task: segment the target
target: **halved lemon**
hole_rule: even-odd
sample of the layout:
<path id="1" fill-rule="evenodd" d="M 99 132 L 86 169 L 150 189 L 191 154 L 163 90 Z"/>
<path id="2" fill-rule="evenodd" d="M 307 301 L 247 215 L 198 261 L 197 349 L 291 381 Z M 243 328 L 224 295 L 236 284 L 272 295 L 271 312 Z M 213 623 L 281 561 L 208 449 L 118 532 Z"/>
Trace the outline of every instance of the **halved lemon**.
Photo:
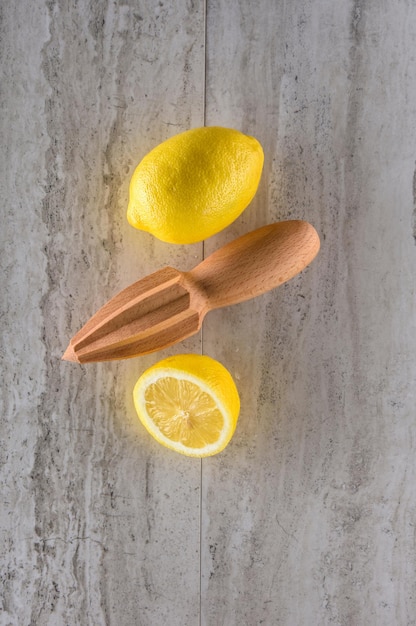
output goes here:
<path id="1" fill-rule="evenodd" d="M 140 377 L 135 385 L 133 394 L 135 407 L 140 420 L 148 432 L 161 444 L 184 455 L 200 458 L 217 454 L 225 448 L 234 434 L 240 409 L 240 401 L 238 392 L 232 376 L 222 364 L 208 356 L 193 354 L 183 354 L 166 358 L 148 369 Z"/>

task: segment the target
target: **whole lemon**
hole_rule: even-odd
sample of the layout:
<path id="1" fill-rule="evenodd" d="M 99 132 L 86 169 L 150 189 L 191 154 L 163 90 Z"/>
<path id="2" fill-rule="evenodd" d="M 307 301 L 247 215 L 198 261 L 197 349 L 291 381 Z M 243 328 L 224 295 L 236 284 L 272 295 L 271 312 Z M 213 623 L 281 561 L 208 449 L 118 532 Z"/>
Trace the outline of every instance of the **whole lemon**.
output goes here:
<path id="1" fill-rule="evenodd" d="M 236 219 L 250 203 L 256 192 L 260 181 L 264 158 L 262 147 L 257 140 L 236 130 L 220 127 L 204 127 L 189 130 L 172 137 L 159 145 L 146 155 L 135 170 L 131 179 L 127 218 L 132 227 L 149 232 L 163 241 L 178 244 L 195 243 L 213 235 L 226 227 Z"/>

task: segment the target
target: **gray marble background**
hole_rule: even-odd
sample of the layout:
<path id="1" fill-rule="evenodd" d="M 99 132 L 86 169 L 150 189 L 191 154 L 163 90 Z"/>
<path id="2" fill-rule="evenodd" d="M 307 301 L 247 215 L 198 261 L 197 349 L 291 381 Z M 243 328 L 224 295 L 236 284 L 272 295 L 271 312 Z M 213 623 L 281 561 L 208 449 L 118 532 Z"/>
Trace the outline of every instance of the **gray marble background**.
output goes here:
<path id="1" fill-rule="evenodd" d="M 1 247 L 0 626 L 322 626 L 410 626 L 416 624 L 416 432 L 415 428 L 416 336 L 416 5 L 414 0 L 159 0 L 3 0 L 0 6 Z M 314 263 L 293 281 L 255 300 L 208 314 L 202 333 L 167 351 L 124 362 L 81 366 L 59 360 L 71 336 L 108 298 L 138 278 L 167 264 L 187 270 L 223 243 L 262 224 L 290 218 L 308 219 L 319 230 L 323 248 Z M 256 198 L 234 225 L 202 244 L 173 247 L 129 227 L 125 216 L 129 178 L 146 151 L 177 132 L 203 124 L 231 126 L 258 137 L 265 150 L 265 170 Z M 132 401 L 133 382 L 149 365 L 174 352 L 203 352 L 225 363 L 240 389 L 242 408 L 236 434 L 224 453 L 201 462 L 164 450 L 138 425 Z"/>

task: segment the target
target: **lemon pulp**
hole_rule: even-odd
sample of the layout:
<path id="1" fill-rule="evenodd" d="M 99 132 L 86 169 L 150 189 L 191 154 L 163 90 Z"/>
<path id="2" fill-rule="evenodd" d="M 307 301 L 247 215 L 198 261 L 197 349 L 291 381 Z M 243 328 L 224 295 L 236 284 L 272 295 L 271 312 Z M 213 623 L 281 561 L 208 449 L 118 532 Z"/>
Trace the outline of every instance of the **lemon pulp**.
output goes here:
<path id="1" fill-rule="evenodd" d="M 224 424 L 223 417 L 212 397 L 195 384 L 188 380 L 165 377 L 150 385 L 145 391 L 145 401 L 148 414 L 164 436 L 172 441 L 179 442 L 191 448 L 201 448 L 218 440 Z"/>

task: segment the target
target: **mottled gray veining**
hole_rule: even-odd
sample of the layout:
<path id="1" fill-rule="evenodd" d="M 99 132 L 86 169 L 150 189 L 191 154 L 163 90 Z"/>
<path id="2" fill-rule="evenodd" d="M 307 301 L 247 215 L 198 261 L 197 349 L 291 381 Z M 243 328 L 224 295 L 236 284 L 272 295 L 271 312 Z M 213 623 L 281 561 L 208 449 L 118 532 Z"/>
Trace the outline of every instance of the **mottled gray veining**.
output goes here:
<path id="1" fill-rule="evenodd" d="M 415 461 L 416 305 L 415 275 L 416 261 L 416 5 L 410 0 L 273 1 L 101 0 L 90 2 L 4 0 L 0 8 L 1 265 L 0 580 L 0 626 L 255 626 L 369 626 L 416 625 L 416 465 Z M 294 218 L 310 220 L 321 234 L 322 250 L 312 265 L 290 283 L 255 300 L 208 314 L 203 333 L 161 353 L 120 363 L 79 366 L 59 360 L 71 336 L 110 296 L 140 277 L 167 264 L 188 270 L 221 244 L 268 222 Z M 265 150 L 265 165 L 260 188 L 252 204 L 228 229 L 203 244 L 172 247 L 130 227 L 125 217 L 130 177 L 136 164 L 149 149 L 176 132 L 205 124 L 235 127 L 259 138 Z M 206 353 L 227 365 L 240 389 L 242 408 L 236 434 L 226 451 L 202 462 L 172 454 L 150 439 L 137 422 L 131 395 L 135 380 L 146 367 L 168 354 L 183 352 Z"/>
<path id="2" fill-rule="evenodd" d="M 86 368 L 59 361 L 69 338 L 109 296 L 125 285 L 171 260 L 169 248 L 131 230 L 125 218 L 128 183 L 133 168 L 148 149 L 174 132 L 203 123 L 203 5 L 105 2 L 90 3 L 38 2 L 30 4 L 9 2 L 3 9 L 2 33 L 4 66 L 2 124 L 4 150 L 2 188 L 3 347 L 2 476 L 1 624 L 152 624 L 168 622 L 173 608 L 179 623 L 196 623 L 199 612 L 199 533 L 200 465 L 164 453 L 137 427 L 131 396 L 133 383 L 150 360 Z M 175 248 L 175 264 L 188 264 L 189 251 Z M 187 343 L 187 350 L 201 351 L 199 337 Z M 193 259 L 203 258 L 201 245 L 192 249 Z"/>

